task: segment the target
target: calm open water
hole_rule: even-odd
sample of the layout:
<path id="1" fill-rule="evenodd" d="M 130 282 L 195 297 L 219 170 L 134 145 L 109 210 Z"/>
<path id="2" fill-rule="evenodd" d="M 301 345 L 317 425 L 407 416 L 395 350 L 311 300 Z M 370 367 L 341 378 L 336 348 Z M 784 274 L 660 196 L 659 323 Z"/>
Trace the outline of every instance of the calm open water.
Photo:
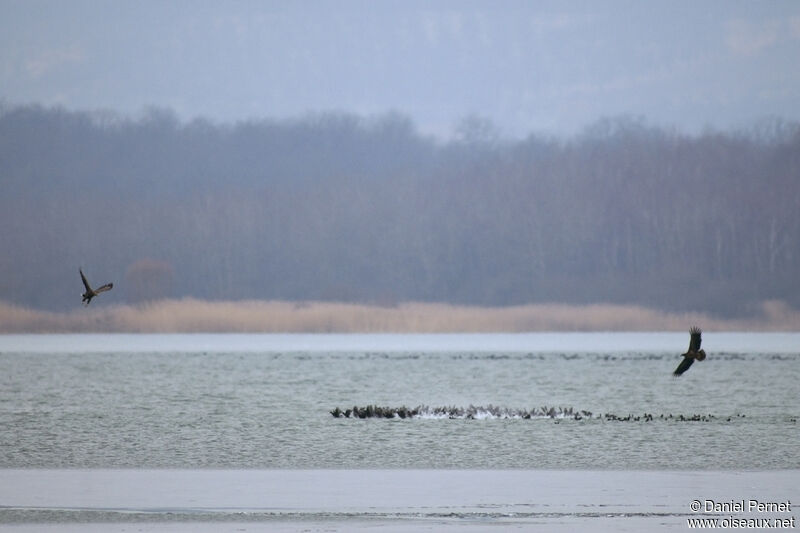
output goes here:
<path id="1" fill-rule="evenodd" d="M 145 472 L 153 469 L 300 470 L 339 472 L 354 469 L 466 469 L 663 471 L 791 471 L 788 486 L 794 486 L 800 466 L 800 334 L 705 333 L 702 342 L 709 356 L 678 379 L 671 376 L 688 344 L 688 333 L 637 333 L 486 335 L 104 335 L 0 336 L 0 468 L 33 498 L 13 505 L 0 501 L 0 522 L 64 521 L 63 509 L 35 499 L 34 471 L 51 479 L 66 475 L 65 491 L 90 472 L 107 474 L 121 468 Z M 493 406 L 494 412 L 550 408 L 590 411 L 592 416 L 521 419 L 512 417 L 383 419 L 334 418 L 329 410 L 370 404 L 394 407 Z M 482 512 L 464 515 L 491 524 L 493 515 Z M 374 484 L 373 489 L 390 495 L 393 488 Z M 360 521 L 372 514 L 359 511 L 355 515 Z M 500 496 L 500 505 L 518 505 Z M 608 420 L 610 414 L 630 421 Z M 566 513 L 569 522 L 581 514 Z M 306 495 L 297 489 L 298 504 Z M 406 479 L 394 472 L 399 485 Z M 494 521 L 508 520 L 508 512 Z"/>
<path id="2" fill-rule="evenodd" d="M 433 335 L 413 336 L 132 335 L 0 336 L 0 467 L 11 468 L 198 468 L 526 468 L 685 469 L 800 468 L 800 334 L 704 334 L 704 346 L 710 355 L 678 379 L 671 375 L 688 343 L 688 334 L 634 334 Z M 467 419 L 360 420 L 331 417 L 329 410 L 372 404 L 384 406 L 495 406 L 511 409 L 554 407 L 593 412 L 592 419 Z M 607 412 L 622 417 L 654 414 L 651 422 L 614 422 L 595 418 Z M 680 422 L 678 416 L 714 415 L 706 421 Z"/>

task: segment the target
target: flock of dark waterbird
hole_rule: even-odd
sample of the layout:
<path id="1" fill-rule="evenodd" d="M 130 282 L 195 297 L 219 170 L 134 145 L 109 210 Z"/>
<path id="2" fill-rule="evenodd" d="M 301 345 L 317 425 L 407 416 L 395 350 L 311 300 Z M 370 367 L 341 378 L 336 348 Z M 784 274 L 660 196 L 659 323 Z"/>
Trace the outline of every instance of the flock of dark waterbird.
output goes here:
<path id="1" fill-rule="evenodd" d="M 361 407 L 357 406 L 344 409 L 337 407 L 329 412 L 335 418 L 371 419 L 411 419 L 415 418 L 444 419 L 463 419 L 467 420 L 482 419 L 552 419 L 557 423 L 562 420 L 594 420 L 606 422 L 652 422 L 657 420 L 669 422 L 701 422 L 722 421 L 724 418 L 711 414 L 702 414 L 682 415 L 644 413 L 640 415 L 628 414 L 624 416 L 611 413 L 595 414 L 586 410 L 577 410 L 571 407 L 544 407 L 528 409 L 516 409 L 494 406 L 472 406 L 466 407 L 446 406 L 432 407 L 423 405 L 411 408 L 405 406 L 395 407 L 369 405 Z M 744 418 L 745 414 L 737 414 L 731 417 L 724 417 L 725 421 L 730 422 L 736 418 Z"/>

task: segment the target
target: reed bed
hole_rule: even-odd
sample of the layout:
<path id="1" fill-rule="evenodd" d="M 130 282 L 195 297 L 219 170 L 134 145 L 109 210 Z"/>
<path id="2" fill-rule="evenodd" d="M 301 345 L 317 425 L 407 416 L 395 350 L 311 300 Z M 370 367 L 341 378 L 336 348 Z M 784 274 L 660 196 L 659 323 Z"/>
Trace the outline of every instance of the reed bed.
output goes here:
<path id="1" fill-rule="evenodd" d="M 704 329 L 723 331 L 800 331 L 800 312 L 778 301 L 763 302 L 759 313 L 753 317 L 738 319 L 725 319 L 701 313 L 671 313 L 633 305 L 595 304 L 591 305 L 535 304 L 505 307 L 458 306 L 440 303 L 409 302 L 390 306 L 329 302 L 246 301 L 209 301 L 187 298 L 156 301 L 140 305 L 96 306 L 61 312 L 41 311 L 0 302 L 0 333 L 62 333 L 75 332 L 180 333 L 214 332 L 249 333 L 409 333 L 583 331 L 680 331 L 693 324 L 700 324 Z"/>

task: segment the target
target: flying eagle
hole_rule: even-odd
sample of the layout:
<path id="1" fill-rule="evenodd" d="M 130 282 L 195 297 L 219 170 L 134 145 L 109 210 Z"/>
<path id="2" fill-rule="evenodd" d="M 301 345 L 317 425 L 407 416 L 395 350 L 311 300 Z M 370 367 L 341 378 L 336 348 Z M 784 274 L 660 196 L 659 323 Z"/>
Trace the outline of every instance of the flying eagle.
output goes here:
<path id="1" fill-rule="evenodd" d="M 80 268 L 79 270 L 83 284 L 86 290 L 82 295 L 82 300 L 85 306 L 88 306 L 92 298 L 98 295 L 99 293 L 107 291 L 113 288 L 113 283 L 108 283 L 99 287 L 96 289 L 92 289 L 84 274 Z"/>
<path id="2" fill-rule="evenodd" d="M 695 326 L 690 329 L 690 342 L 688 351 L 682 355 L 683 359 L 673 373 L 674 376 L 679 376 L 687 370 L 693 364 L 694 360 L 703 361 L 706 357 L 704 350 L 700 349 L 701 343 L 701 330 Z"/>

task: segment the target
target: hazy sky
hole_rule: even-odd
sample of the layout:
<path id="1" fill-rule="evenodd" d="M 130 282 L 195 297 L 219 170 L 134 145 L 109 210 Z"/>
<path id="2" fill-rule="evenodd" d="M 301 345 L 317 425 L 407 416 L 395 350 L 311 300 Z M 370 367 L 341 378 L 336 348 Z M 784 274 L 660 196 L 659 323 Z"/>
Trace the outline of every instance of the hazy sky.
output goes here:
<path id="1" fill-rule="evenodd" d="M 578 2 L 504 1 L 333 1 L 329 2 L 0 0 L 0 98 L 7 105 L 26 103 L 58 104 L 77 110 L 111 110 L 135 117 L 148 106 L 171 107 L 184 119 L 202 116 L 219 121 L 302 115 L 310 111 L 345 111 L 368 115 L 396 111 L 410 115 L 422 132 L 449 135 L 461 118 L 472 114 L 491 119 L 503 135 L 518 137 L 530 132 L 569 134 L 602 117 L 629 114 L 645 117 L 650 123 L 688 131 L 745 126 L 765 115 L 800 120 L 800 1 L 598 1 Z"/>

